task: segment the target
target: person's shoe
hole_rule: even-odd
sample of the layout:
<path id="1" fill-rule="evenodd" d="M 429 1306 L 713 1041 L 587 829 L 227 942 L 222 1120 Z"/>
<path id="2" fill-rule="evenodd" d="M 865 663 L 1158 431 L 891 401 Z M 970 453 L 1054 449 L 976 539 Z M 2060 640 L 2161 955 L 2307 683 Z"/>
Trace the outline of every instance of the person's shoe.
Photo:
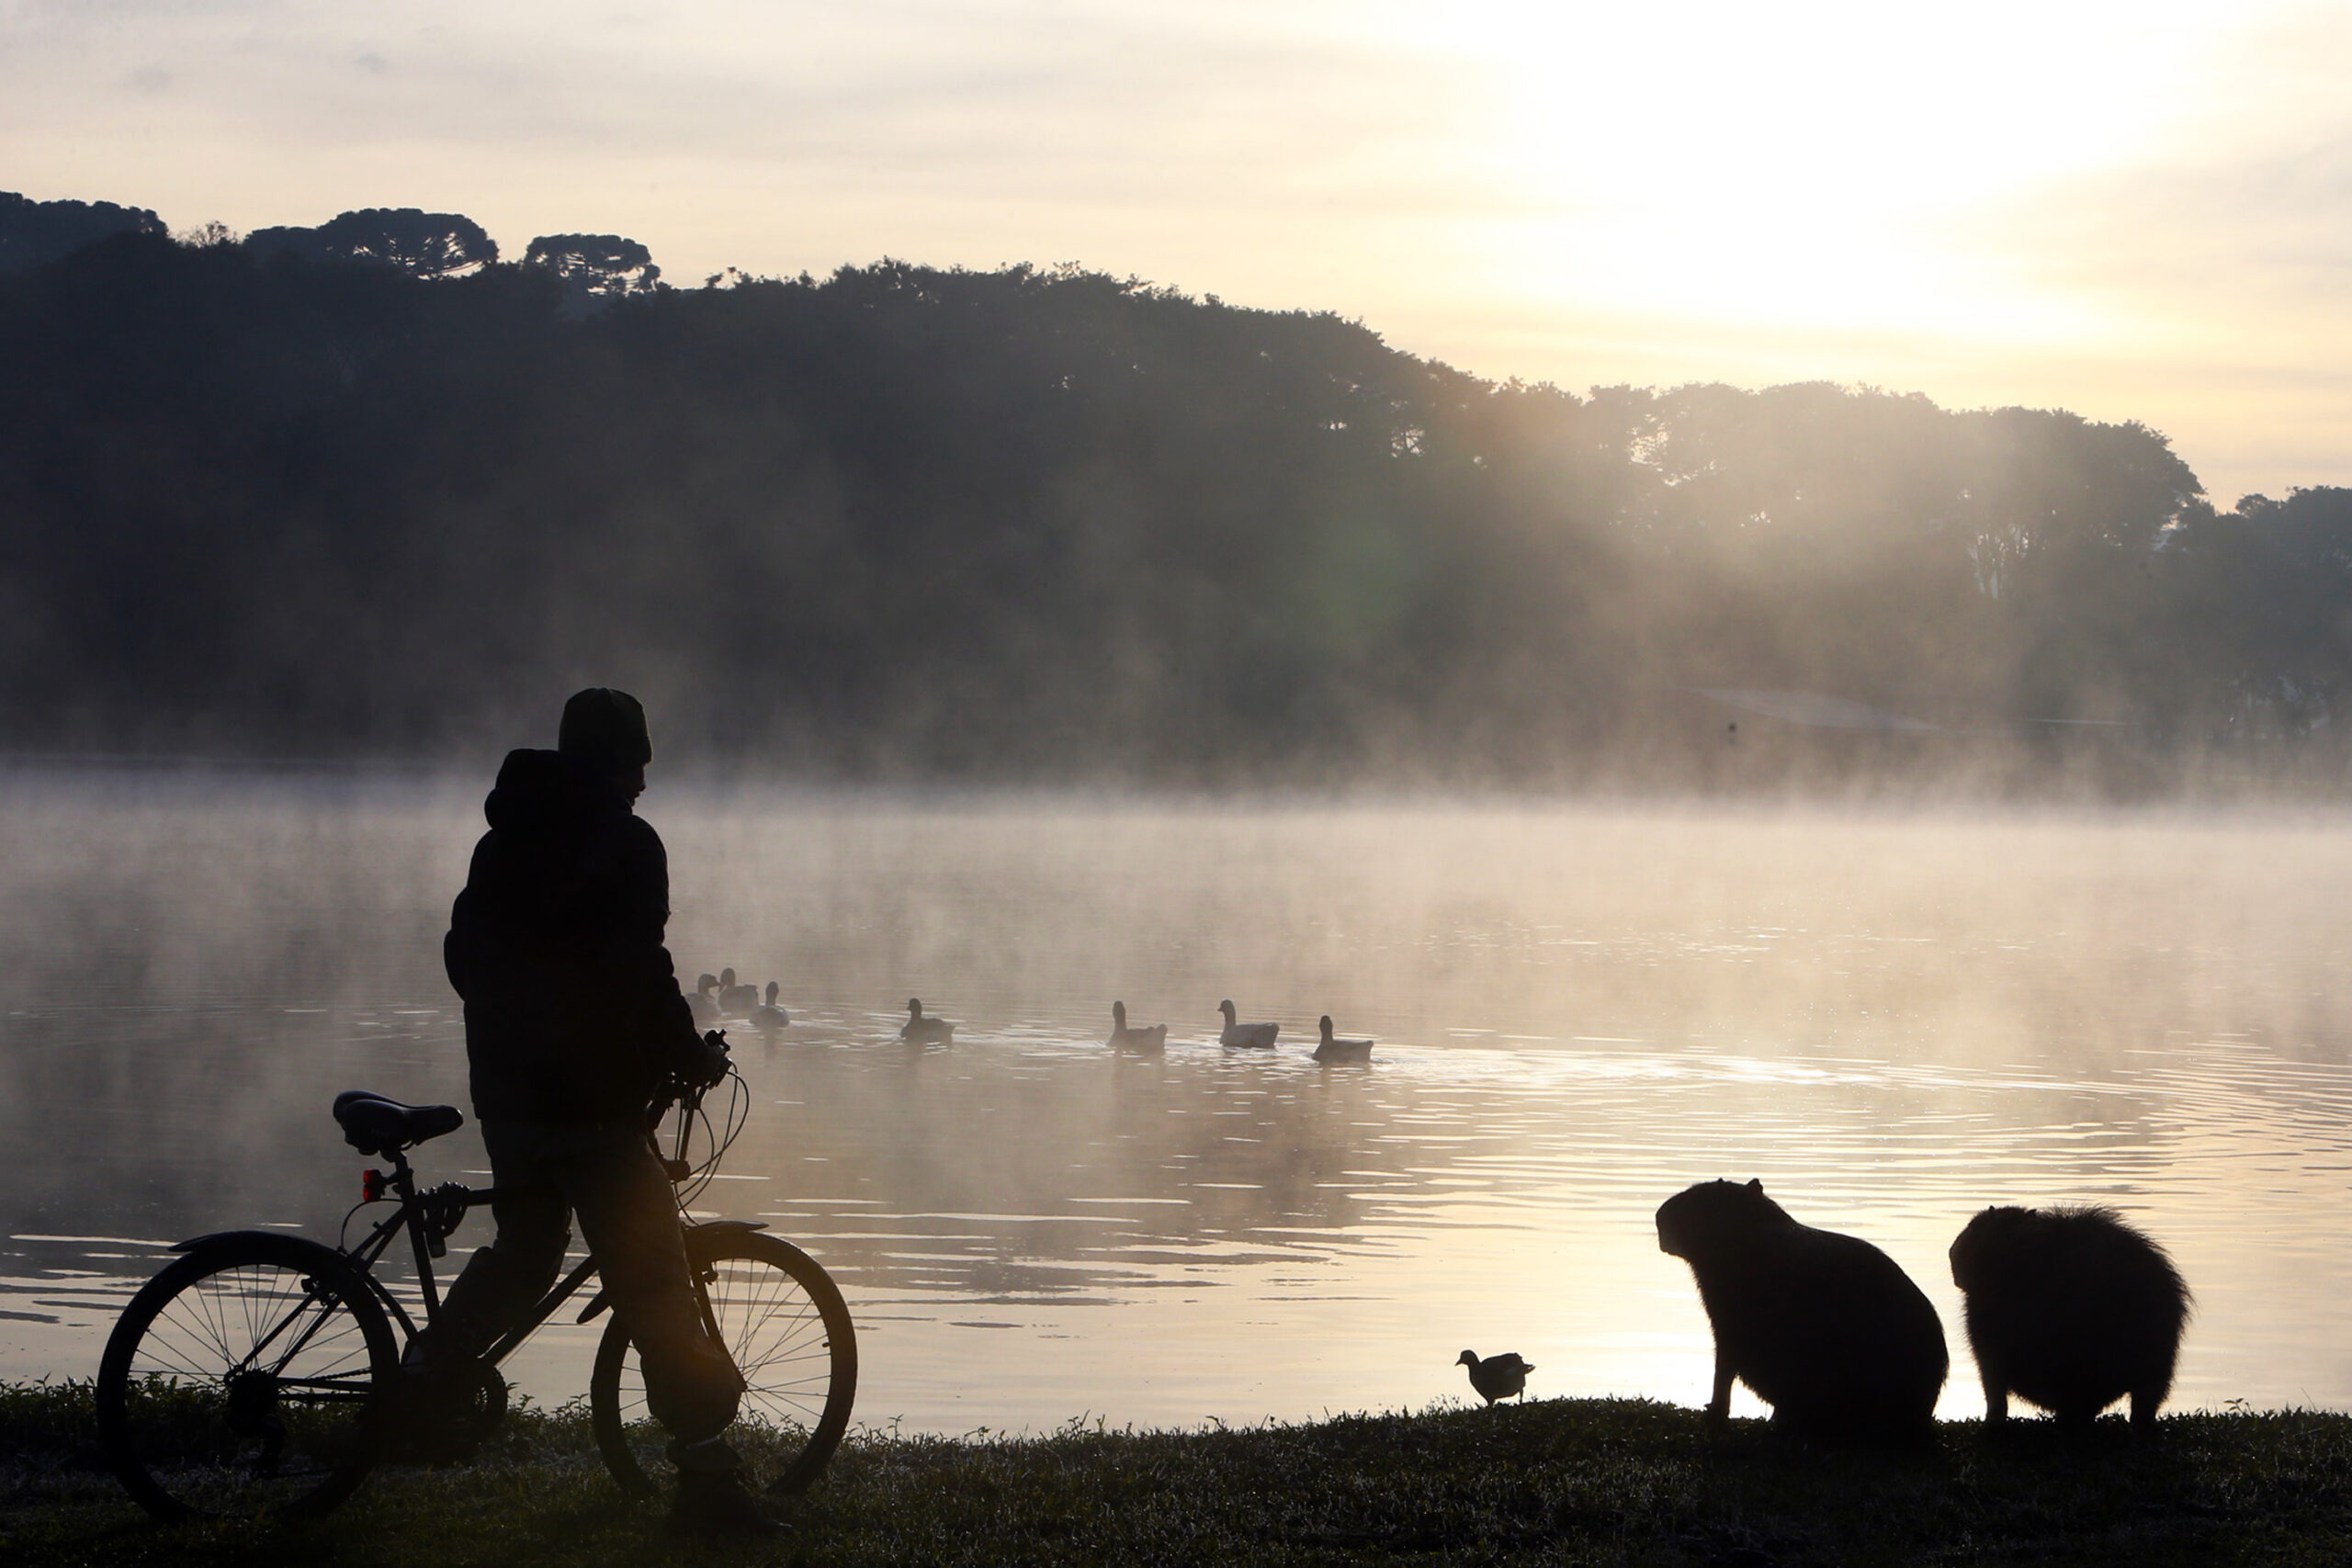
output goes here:
<path id="1" fill-rule="evenodd" d="M 680 1472 L 673 1501 L 663 1529 L 669 1535 L 695 1538 L 774 1538 L 790 1533 L 791 1526 L 769 1515 L 735 1472 Z"/>

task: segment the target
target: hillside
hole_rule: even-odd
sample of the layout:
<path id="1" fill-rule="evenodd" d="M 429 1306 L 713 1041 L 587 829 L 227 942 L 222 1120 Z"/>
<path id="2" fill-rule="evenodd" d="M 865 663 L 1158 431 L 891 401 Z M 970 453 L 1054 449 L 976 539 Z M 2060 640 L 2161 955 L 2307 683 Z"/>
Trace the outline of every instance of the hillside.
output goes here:
<path id="1" fill-rule="evenodd" d="M 447 276 L 214 237 L 186 243 L 140 226 L 0 279 L 0 749 L 433 757 L 536 737 L 565 689 L 592 680 L 632 686 L 652 705 L 667 758 L 828 777 L 1225 784 L 1354 780 L 1743 788 L 1806 780 L 2087 777 L 2105 790 L 2160 789 L 2226 767 L 2331 779 L 2340 770 L 2352 491 L 2312 490 L 2217 511 L 2159 434 L 2043 410 L 1945 411 L 1918 397 L 1817 385 L 1592 390 L 1486 382 L 1391 348 L 1369 327 L 1325 314 L 1246 310 L 1082 270 L 941 271 L 889 261 L 830 276 L 668 288 L 637 246 L 638 282 L 592 299 L 545 265 L 470 259 Z M 1710 701 L 1691 688 L 1817 693 L 1939 728 L 1841 728 Z"/>

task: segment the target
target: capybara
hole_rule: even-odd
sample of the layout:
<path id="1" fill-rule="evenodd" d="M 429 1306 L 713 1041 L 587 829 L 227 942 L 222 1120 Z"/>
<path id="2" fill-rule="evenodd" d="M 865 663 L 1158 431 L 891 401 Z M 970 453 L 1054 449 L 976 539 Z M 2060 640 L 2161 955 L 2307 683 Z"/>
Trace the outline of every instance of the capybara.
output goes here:
<path id="1" fill-rule="evenodd" d="M 1967 1332 L 1984 1384 L 1988 1426 L 2006 1421 L 2010 1393 L 2050 1411 L 2064 1425 L 2087 1424 L 2107 1405 L 2129 1394 L 2132 1427 L 2149 1430 L 2172 1382 L 2179 1341 L 2191 1303 L 2189 1291 L 2162 1247 L 2105 1207 L 2065 1207 L 2044 1210 L 1996 1205 L 1976 1214 L 1949 1250 L 1953 1280 L 1964 1294 Z"/>
<path id="2" fill-rule="evenodd" d="M 1950 1364 L 1940 1322 L 1927 1297 L 1885 1253 L 1858 1238 L 1800 1224 L 1765 1193 L 1759 1181 L 1718 1180 L 1691 1187 L 1663 1203 L 1656 1215 L 1661 1249 L 1690 1263 L 1713 1332 L 1716 1355 L 1708 1421 L 1718 1426 L 1727 1418 L 1731 1383 L 1736 1377 L 1773 1407 L 1775 1424 L 1805 1438 L 1828 1441 L 1922 1441 L 1932 1434 L 1933 1411 Z"/>

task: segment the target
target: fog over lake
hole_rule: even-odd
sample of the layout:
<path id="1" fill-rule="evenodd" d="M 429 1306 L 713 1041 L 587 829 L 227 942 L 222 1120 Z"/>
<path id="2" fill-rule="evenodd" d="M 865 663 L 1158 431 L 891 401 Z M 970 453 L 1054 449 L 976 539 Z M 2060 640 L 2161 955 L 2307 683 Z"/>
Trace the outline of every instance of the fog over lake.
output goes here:
<path id="1" fill-rule="evenodd" d="M 860 1420 L 935 1431 L 1291 1418 L 1469 1397 L 1455 1356 L 1515 1349 L 1537 1365 L 1530 1393 L 1706 1398 L 1710 1337 L 1687 1269 L 1656 1246 L 1656 1205 L 1693 1180 L 1756 1176 L 1797 1218 L 1882 1245 L 1936 1302 L 1954 1356 L 1943 1416 L 1982 1411 L 1944 1249 L 1985 1202 L 2107 1201 L 2167 1245 L 2197 1294 L 2175 1404 L 2352 1405 L 2351 1013 L 2345 985 L 2352 818 L 1518 806 L 1195 805 L 1035 796 L 865 797 L 692 788 L 658 775 L 641 807 L 670 844 L 679 968 L 780 981 L 788 1030 L 729 1029 L 752 1091 L 750 1123 L 701 1209 L 769 1224 L 809 1249 L 842 1282 L 861 1330 Z M 344 1088 L 466 1104 L 462 1031 L 438 942 L 480 823 L 481 781 L 28 770 L 0 777 L 0 1376 L 88 1377 L 119 1303 L 184 1235 L 263 1224 L 333 1237 L 360 1183 L 327 1108 Z M 512 1367 L 523 1390 L 549 1404 L 584 1392 L 592 1330 L 558 1325 Z M 1369 1066 L 1318 1067 L 1306 1057 L 1320 1013 L 1378 1043 Z M 424 1179 L 484 1179 L 472 1125 L 416 1156 Z M 1217 1002 L 1283 1025 L 1272 1054 L 1219 1049 Z M 1106 1050 L 1112 999 L 1170 1033 L 1161 1057 Z M 895 1038 L 910 995 L 958 1025 L 950 1046 L 912 1048 Z M 453 1238 L 452 1266 L 491 1228 L 480 1215 Z"/>

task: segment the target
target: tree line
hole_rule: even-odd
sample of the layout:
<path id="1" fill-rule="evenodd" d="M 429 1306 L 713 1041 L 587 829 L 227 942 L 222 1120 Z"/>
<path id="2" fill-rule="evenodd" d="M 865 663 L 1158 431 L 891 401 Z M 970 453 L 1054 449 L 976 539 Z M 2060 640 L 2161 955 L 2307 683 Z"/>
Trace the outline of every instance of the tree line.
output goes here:
<path id="1" fill-rule="evenodd" d="M 356 213 L 313 230 L 168 237 L 152 216 L 16 249 L 1 209 L 0 745 L 12 750 L 442 755 L 537 739 L 572 685 L 621 683 L 647 697 L 667 757 L 818 778 L 984 779 L 1208 784 L 1361 782 L 1735 789 L 1885 779 L 2151 791 L 2221 776 L 2335 778 L 2351 667 L 2352 491 L 2311 488 L 2218 510 L 2161 434 L 2053 410 L 1944 410 L 1920 397 L 1826 385 L 1593 389 L 1490 382 L 1405 353 L 1331 313 L 1246 310 L 1079 268 L 951 271 L 887 261 L 831 275 L 668 288 L 642 247 L 616 236 L 546 236 L 516 265 L 455 215 Z M 1801 723 L 1706 693 L 1811 693 L 1907 721 Z"/>

